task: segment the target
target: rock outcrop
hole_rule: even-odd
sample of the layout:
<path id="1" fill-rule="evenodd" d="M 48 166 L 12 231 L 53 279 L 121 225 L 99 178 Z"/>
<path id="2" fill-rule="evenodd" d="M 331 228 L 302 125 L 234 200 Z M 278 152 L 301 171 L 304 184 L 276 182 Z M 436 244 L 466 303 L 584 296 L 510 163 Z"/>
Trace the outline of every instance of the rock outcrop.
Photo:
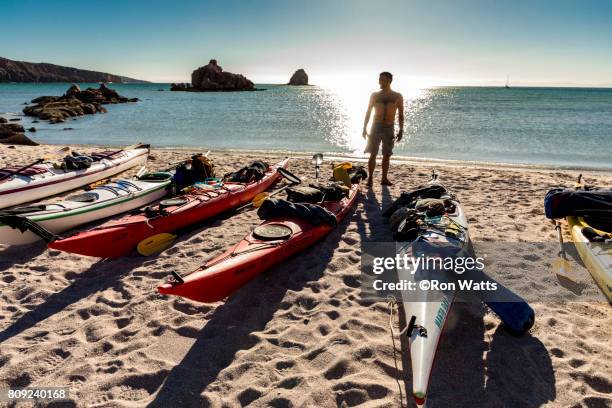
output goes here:
<path id="1" fill-rule="evenodd" d="M 223 71 L 222 67 L 218 65 L 216 60 L 212 59 L 208 64 L 193 71 L 191 77 L 191 84 L 176 84 L 174 83 L 170 86 L 172 91 L 212 92 L 219 91 L 252 91 L 259 90 L 254 87 L 254 83 L 241 74 L 236 74 Z"/>
<path id="2" fill-rule="evenodd" d="M 301 68 L 296 71 L 295 72 L 290 79 L 288 85 L 308 85 L 308 76 L 304 69 L 301 69 Z"/>
<path id="3" fill-rule="evenodd" d="M 65 122 L 68 118 L 88 114 L 105 113 L 106 109 L 100 105 L 133 102 L 137 102 L 139 98 L 127 98 L 120 95 L 114 90 L 108 88 L 105 84 L 101 84 L 98 89 L 88 88 L 82 91 L 78 85 L 73 84 L 66 92 L 63 96 L 43 96 L 36 98 L 31 101 L 32 105 L 26 107 L 22 110 L 26 115 L 36 117 L 43 120 L 47 120 L 51 123 L 58 123 Z"/>
<path id="4" fill-rule="evenodd" d="M 25 130 L 21 124 L 11 123 L 4 123 L 0 122 L 0 143 L 4 144 L 27 145 L 31 145 L 35 146 L 39 144 L 29 139 L 25 134 Z"/>
<path id="5" fill-rule="evenodd" d="M 140 80 L 118 75 L 69 67 L 46 63 L 35 63 L 19 61 L 15 61 L 0 57 L 0 82 L 104 82 L 127 83 L 143 83 L 148 82 Z"/>

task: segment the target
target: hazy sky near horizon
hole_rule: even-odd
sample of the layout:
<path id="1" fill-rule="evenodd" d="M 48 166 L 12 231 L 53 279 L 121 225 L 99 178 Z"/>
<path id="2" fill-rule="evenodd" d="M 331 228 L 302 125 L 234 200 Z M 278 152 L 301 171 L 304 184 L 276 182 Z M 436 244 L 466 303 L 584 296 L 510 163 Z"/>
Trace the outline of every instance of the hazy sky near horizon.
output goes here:
<path id="1" fill-rule="evenodd" d="M 256 82 L 285 82 L 295 69 L 304 67 L 314 83 L 342 79 L 374 77 L 382 70 L 388 70 L 408 81 L 423 85 L 446 84 L 501 84 L 509 74 L 513 85 L 612 85 L 612 1 L 449 0 L 375 0 L 298 0 L 211 1 L 197 0 L 63 1 L 0 0 L 0 56 L 17 60 L 52 63 L 102 71 L 160 82 L 188 81 L 192 70 L 214 57 L 227 71 L 243 73 Z"/>

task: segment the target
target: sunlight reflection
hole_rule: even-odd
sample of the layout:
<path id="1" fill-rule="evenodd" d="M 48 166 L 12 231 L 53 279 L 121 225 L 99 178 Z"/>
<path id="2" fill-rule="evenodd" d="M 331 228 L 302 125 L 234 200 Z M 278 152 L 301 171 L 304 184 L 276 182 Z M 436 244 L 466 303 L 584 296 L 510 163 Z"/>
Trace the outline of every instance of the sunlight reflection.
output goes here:
<path id="1" fill-rule="evenodd" d="M 329 78 L 321 82 L 321 87 L 324 92 L 322 96 L 335 112 L 333 116 L 336 122 L 330 126 L 330 143 L 347 149 L 354 155 L 364 155 L 363 151 L 366 143 L 362 136 L 363 121 L 371 93 L 378 90 L 377 77 L 372 80 L 366 81 L 362 78 L 345 78 Z M 405 103 L 405 117 L 407 118 L 422 110 L 427 103 L 427 89 L 422 89 L 399 81 L 393 84 L 393 89 L 403 94 Z"/>

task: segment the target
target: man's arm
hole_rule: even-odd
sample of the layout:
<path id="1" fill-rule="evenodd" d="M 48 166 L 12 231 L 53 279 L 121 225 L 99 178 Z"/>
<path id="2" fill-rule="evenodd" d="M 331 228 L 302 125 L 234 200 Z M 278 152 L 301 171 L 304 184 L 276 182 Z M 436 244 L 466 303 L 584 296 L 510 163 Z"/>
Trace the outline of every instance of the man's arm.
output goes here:
<path id="1" fill-rule="evenodd" d="M 397 136 L 397 140 L 398 142 L 402 139 L 404 130 L 404 102 L 403 97 L 400 93 L 397 104 L 398 102 L 398 111 L 399 131 Z"/>
<path id="2" fill-rule="evenodd" d="M 368 136 L 367 131 L 367 126 L 369 122 L 372 110 L 374 106 L 374 94 L 372 94 L 370 98 L 369 102 L 364 121 L 363 131 L 362 134 L 363 138 L 365 138 Z"/>

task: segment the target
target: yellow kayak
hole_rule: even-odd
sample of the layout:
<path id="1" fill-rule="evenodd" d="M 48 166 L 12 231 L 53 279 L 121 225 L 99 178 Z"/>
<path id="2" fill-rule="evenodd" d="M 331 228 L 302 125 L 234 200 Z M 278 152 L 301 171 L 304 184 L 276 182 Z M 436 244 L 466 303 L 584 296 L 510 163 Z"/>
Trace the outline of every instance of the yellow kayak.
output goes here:
<path id="1" fill-rule="evenodd" d="M 588 234 L 589 229 L 600 235 L 610 235 L 610 232 L 603 231 L 592 227 L 585 221 L 583 217 L 572 217 L 567 218 L 572 237 L 578 252 L 583 262 L 609 302 L 612 302 L 612 243 L 591 242 L 585 235 L 585 230 Z"/>

